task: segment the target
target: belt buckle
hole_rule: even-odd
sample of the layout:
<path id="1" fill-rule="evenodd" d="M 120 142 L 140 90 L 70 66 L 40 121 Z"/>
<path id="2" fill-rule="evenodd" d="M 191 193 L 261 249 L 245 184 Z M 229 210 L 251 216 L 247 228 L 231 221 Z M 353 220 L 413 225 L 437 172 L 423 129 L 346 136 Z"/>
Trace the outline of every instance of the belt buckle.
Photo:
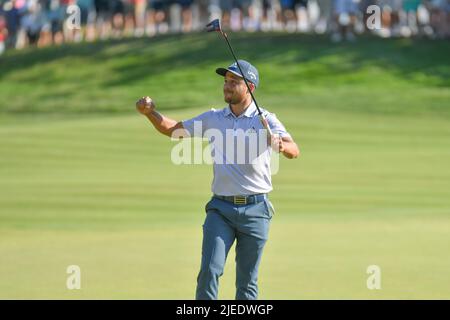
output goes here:
<path id="1" fill-rule="evenodd" d="M 247 203 L 247 197 L 245 196 L 234 196 L 234 204 L 241 204 L 246 205 Z"/>

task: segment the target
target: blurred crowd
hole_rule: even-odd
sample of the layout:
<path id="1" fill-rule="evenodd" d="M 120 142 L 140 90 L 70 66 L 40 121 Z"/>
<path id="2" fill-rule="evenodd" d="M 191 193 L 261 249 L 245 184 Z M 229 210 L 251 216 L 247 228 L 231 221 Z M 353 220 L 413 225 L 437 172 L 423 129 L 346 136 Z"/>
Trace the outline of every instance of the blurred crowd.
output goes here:
<path id="1" fill-rule="evenodd" d="M 5 49 L 12 48 L 19 49 L 28 46 L 44 46 L 68 42 L 91 41 L 98 39 L 117 38 L 129 36 L 150 36 L 167 33 L 184 33 L 202 30 L 206 23 L 215 18 L 220 18 L 224 27 L 236 31 L 278 31 L 329 34 L 332 41 L 354 41 L 359 33 L 374 33 L 382 37 L 399 37 L 422 36 L 433 38 L 450 38 L 450 0 L 0 0 L 0 55 Z M 377 28 L 370 28 L 368 22 L 373 24 L 372 13 L 367 13 L 367 8 L 372 5 L 377 5 L 380 19 Z"/>

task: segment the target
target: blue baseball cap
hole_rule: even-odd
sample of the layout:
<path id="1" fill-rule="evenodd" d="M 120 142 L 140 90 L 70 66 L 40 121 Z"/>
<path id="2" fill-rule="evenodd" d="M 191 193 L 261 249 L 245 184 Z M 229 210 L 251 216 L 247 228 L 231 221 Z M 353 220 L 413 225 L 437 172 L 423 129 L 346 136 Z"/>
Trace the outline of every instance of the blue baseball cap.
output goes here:
<path id="1" fill-rule="evenodd" d="M 252 65 L 248 62 L 244 60 L 238 60 L 239 64 L 246 79 L 257 87 L 259 83 L 259 74 L 257 69 Z M 232 63 L 228 68 L 218 68 L 216 69 L 216 73 L 222 76 L 225 76 L 226 72 L 228 71 L 238 76 L 243 78 L 244 76 L 242 75 L 236 62 Z"/>

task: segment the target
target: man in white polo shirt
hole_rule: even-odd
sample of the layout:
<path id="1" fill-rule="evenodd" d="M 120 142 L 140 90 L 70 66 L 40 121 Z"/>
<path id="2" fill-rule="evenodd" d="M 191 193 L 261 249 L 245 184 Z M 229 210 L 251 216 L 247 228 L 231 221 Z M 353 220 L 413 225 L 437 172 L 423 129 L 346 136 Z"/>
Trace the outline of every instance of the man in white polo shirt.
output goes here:
<path id="1" fill-rule="evenodd" d="M 213 109 L 186 121 L 176 121 L 156 112 L 154 102 L 148 97 L 141 98 L 136 104 L 138 111 L 146 116 L 158 131 L 170 137 L 201 137 L 208 138 L 212 151 L 214 177 L 211 188 L 213 195 L 205 208 L 207 214 L 203 227 L 202 259 L 200 271 L 197 278 L 196 299 L 217 299 L 219 278 L 223 273 L 226 258 L 232 245 L 236 239 L 236 300 L 256 300 L 258 295 L 257 279 L 258 269 L 264 246 L 268 238 L 269 226 L 274 210 L 267 194 L 272 190 L 270 164 L 272 149 L 290 159 L 299 157 L 299 149 L 291 136 L 275 115 L 261 109 L 267 120 L 272 132 L 271 143 L 267 143 L 267 133 L 260 120 L 257 110 L 243 78 L 245 75 L 252 93 L 259 84 L 259 74 L 256 68 L 244 60 L 239 60 L 243 75 L 235 63 L 226 68 L 218 68 L 215 73 L 224 76 L 223 97 L 228 104 L 225 108 L 218 110 Z"/>

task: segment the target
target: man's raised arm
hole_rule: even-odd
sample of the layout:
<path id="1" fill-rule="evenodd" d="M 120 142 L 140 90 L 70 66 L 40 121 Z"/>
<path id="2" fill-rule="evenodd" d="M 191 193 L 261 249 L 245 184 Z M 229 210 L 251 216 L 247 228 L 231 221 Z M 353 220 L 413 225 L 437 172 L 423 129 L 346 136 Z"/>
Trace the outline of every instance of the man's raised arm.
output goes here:
<path id="1" fill-rule="evenodd" d="M 175 130 L 177 130 L 176 135 L 175 133 L 174 138 L 187 137 L 188 135 L 181 122 L 171 119 L 161 114 L 155 110 L 155 105 L 150 97 L 146 96 L 147 97 L 143 97 L 136 102 L 136 108 L 141 114 L 145 115 L 157 130 L 161 133 L 169 137 L 172 137 Z"/>

